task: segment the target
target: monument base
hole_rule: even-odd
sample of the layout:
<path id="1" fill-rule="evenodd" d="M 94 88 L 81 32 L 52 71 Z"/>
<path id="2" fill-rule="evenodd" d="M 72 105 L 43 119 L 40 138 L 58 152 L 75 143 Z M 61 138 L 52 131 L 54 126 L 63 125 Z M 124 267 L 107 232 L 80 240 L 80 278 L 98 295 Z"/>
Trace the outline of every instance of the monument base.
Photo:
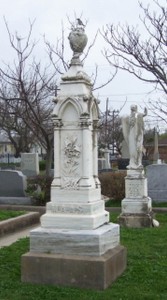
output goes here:
<path id="1" fill-rule="evenodd" d="M 108 251 L 104 254 L 100 256 L 82 256 L 72 255 L 56 254 L 34 253 L 29 252 L 22 256 L 21 270 L 22 274 L 21 281 L 26 282 L 40 284 L 47 284 L 63 286 L 70 286 L 74 287 L 95 289 L 100 290 L 104 290 L 122 274 L 126 267 L 127 259 L 127 252 L 125 247 L 119 245 L 116 247 Z"/>
<path id="2" fill-rule="evenodd" d="M 121 205 L 122 210 L 120 215 L 118 218 L 119 223 L 122 227 L 135 228 L 149 227 L 153 227 L 153 218 L 152 205 L 152 201 L 150 197 L 148 197 L 147 186 L 147 178 L 145 177 L 143 168 L 138 168 L 140 169 L 131 169 L 127 170 L 127 175 L 125 179 L 125 198 L 122 200 Z"/>
<path id="3" fill-rule="evenodd" d="M 66 255 L 95 256 L 99 256 L 105 253 L 109 250 L 114 248 L 120 244 L 120 225 L 112 223 L 108 223 L 94 230 L 79 230 L 47 228 L 38 227 L 30 231 L 30 252 L 38 253 L 62 254 Z"/>
<path id="4" fill-rule="evenodd" d="M 120 226 L 130 228 L 136 228 L 149 227 L 153 227 L 153 213 L 148 213 L 150 214 L 120 214 L 120 217 L 119 215 L 118 219 Z"/>

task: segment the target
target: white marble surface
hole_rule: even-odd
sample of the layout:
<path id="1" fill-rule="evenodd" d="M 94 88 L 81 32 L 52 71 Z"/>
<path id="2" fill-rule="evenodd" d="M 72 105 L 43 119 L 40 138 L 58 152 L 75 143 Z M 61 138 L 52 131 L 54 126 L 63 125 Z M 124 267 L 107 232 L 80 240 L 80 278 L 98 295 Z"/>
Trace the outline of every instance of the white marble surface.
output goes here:
<path id="1" fill-rule="evenodd" d="M 57 214 L 46 212 L 41 218 L 41 226 L 45 228 L 74 229 L 85 229 L 90 230 L 95 229 L 104 224 L 109 222 L 109 213 L 106 211 L 102 211 L 101 213 L 88 215 L 84 214 Z"/>
<path id="2" fill-rule="evenodd" d="M 152 210 L 152 203 L 151 198 L 147 197 L 148 198 L 139 199 L 133 198 L 135 199 L 123 199 L 121 204 L 122 208 L 122 213 L 125 214 L 149 214 Z"/>
<path id="3" fill-rule="evenodd" d="M 91 202 L 79 202 L 77 203 L 72 201 L 70 202 L 65 202 L 62 200 L 63 201 L 48 202 L 46 206 L 47 206 L 47 211 L 48 213 L 59 214 L 65 214 L 84 215 L 91 215 L 98 214 L 104 211 L 105 207 L 104 204 L 104 200 L 97 201 Z"/>
<path id="4" fill-rule="evenodd" d="M 125 194 L 126 198 L 140 198 L 147 197 L 148 193 L 147 188 L 147 178 L 128 178 L 128 176 L 125 180 Z"/>
<path id="5" fill-rule="evenodd" d="M 109 223 L 94 230 L 73 230 L 65 229 L 67 230 L 48 228 L 48 229 L 40 227 L 35 229 L 30 232 L 30 252 L 52 253 L 56 253 L 76 255 L 82 255 L 99 256 L 103 254 L 108 250 L 113 248 L 119 245 L 120 241 L 120 231 L 119 233 L 120 228 L 118 224 Z"/>
<path id="6" fill-rule="evenodd" d="M 54 203 L 77 203 L 75 204 L 82 203 L 89 203 L 101 200 L 101 188 L 89 188 L 69 189 L 63 189 L 54 186 L 54 180 L 51 189 L 51 201 Z"/>

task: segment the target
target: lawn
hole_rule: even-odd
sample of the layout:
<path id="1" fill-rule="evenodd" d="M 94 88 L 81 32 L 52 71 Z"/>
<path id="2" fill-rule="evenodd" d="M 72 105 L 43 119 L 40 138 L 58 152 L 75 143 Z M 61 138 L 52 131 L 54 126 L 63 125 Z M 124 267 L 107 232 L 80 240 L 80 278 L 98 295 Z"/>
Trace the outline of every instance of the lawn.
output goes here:
<path id="1" fill-rule="evenodd" d="M 73 288 L 68 288 L 44 285 L 34 285 L 20 282 L 21 275 L 20 268 L 21 255 L 29 250 L 29 238 L 22 239 L 10 246 L 0 249 L 0 299 L 3 300 L 82 300 L 150 300 L 167 300 L 167 285 L 166 281 L 167 275 L 167 248 L 166 244 L 167 238 L 167 214 L 157 214 L 156 219 L 160 222 L 160 226 L 156 228 L 130 229 L 121 228 L 121 244 L 127 247 L 128 253 L 128 263 L 126 271 L 109 288 L 104 291 L 88 290 Z M 117 218 L 117 214 L 112 212 L 111 217 L 112 222 L 116 222 Z"/>
<path id="2" fill-rule="evenodd" d="M 109 199 L 111 200 L 106 201 L 105 206 L 108 207 L 121 207 L 121 200 L 113 200 Z M 153 209 L 155 207 L 167 207 L 167 202 L 163 202 L 157 203 L 159 202 L 153 202 L 152 205 Z"/>
<path id="3" fill-rule="evenodd" d="M 20 216 L 26 213 L 25 211 L 19 211 L 5 210 L 0 210 L 0 221 L 2 221 L 12 218 L 19 216 Z"/>

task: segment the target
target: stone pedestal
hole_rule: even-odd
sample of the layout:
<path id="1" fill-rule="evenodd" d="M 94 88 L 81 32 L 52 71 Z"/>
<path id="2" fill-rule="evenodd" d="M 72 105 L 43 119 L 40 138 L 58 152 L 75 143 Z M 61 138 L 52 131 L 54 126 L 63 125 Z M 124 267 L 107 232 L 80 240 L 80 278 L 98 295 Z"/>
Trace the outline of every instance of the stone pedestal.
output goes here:
<path id="1" fill-rule="evenodd" d="M 142 168 L 134 170 L 136 169 L 127 170 L 127 175 L 125 179 L 125 197 L 122 201 L 121 205 L 122 207 L 122 211 L 120 216 L 119 217 L 119 222 L 121 226 L 137 228 L 144 227 L 152 227 L 153 225 L 152 201 L 148 196 L 147 187 L 147 179 L 144 174 L 144 172 Z"/>
<path id="2" fill-rule="evenodd" d="M 41 218 L 41 227 L 30 232 L 30 252 L 22 256 L 22 281 L 34 283 L 42 283 L 75 286 L 79 287 L 103 289 L 113 282 L 125 269 L 126 265 L 126 249 L 120 245 L 120 236 L 118 224 L 109 223 L 109 213 L 105 210 L 104 202 L 101 198 L 101 189 L 98 177 L 98 156 L 97 134 L 99 114 L 98 103 L 92 93 L 92 86 L 89 77 L 84 73 L 82 64 L 78 58 L 80 54 L 75 51 L 69 70 L 62 76 L 62 80 L 60 84 L 60 91 L 56 99 L 54 99 L 55 105 L 53 113 L 54 133 L 54 177 L 51 188 L 51 202 L 47 203 L 46 212 Z M 83 37 L 79 27 L 76 34 L 76 42 L 80 35 L 84 40 L 84 34 Z M 71 36 L 71 43 L 75 38 L 75 31 Z"/>
<path id="3" fill-rule="evenodd" d="M 109 250 L 104 254 L 100 256 L 91 256 L 55 254 L 35 253 L 30 252 L 22 256 L 22 281 L 40 284 L 47 284 L 64 286 L 68 286 L 92 289 L 103 290 L 105 289 L 120 276 L 126 267 L 126 256 L 127 256 L 125 248 L 122 246 L 118 246 L 113 249 Z"/>

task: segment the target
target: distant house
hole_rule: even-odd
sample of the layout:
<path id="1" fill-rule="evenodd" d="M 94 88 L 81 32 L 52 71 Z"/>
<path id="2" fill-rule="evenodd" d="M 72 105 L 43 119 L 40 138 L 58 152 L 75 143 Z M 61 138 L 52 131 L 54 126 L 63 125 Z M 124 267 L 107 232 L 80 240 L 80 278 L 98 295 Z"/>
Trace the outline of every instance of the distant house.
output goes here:
<path id="1" fill-rule="evenodd" d="M 14 158 L 15 154 L 15 150 L 14 146 L 7 136 L 4 133 L 0 132 L 0 161 L 3 162 L 8 162 L 10 159 L 10 162 L 18 161 L 19 159 L 20 158 L 16 159 Z M 45 157 L 46 153 L 46 150 L 41 146 L 37 143 L 33 142 L 35 143 L 31 146 L 30 152 L 33 153 L 38 153 L 40 157 Z"/>
<path id="2" fill-rule="evenodd" d="M 167 138 L 162 138 L 164 139 L 159 139 L 158 144 L 159 159 L 161 159 L 161 161 L 167 162 Z M 154 160 L 154 142 L 150 142 L 152 143 L 145 144 L 146 154 L 149 160 Z"/>
<path id="3" fill-rule="evenodd" d="M 0 134 L 0 153 L 1 157 L 3 155 L 9 154 L 14 155 L 15 151 L 14 147 L 11 142 L 6 136 L 5 134 L 1 133 Z"/>

